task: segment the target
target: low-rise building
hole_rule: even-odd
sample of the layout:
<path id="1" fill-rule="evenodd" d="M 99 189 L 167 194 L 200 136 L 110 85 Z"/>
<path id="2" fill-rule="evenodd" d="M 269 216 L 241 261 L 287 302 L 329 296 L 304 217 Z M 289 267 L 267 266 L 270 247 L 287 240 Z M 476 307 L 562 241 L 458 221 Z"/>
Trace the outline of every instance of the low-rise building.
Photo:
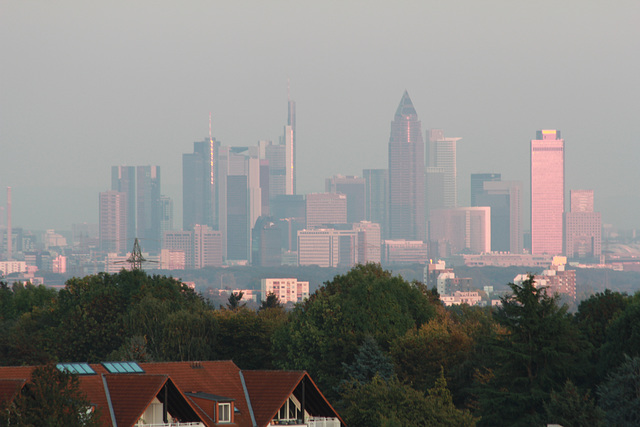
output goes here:
<path id="1" fill-rule="evenodd" d="M 299 281 L 295 278 L 267 278 L 261 280 L 262 300 L 265 300 L 269 294 L 273 294 L 277 296 L 279 301 L 281 304 L 301 302 L 309 297 L 309 281 Z"/>

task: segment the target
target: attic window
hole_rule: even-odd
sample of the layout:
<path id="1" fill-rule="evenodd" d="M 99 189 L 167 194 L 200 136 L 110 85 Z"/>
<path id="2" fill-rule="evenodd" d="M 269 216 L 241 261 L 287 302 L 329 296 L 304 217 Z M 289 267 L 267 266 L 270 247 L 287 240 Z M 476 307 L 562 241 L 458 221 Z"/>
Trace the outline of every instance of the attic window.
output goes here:
<path id="1" fill-rule="evenodd" d="M 223 422 L 230 423 L 231 421 L 231 404 L 229 403 L 219 403 L 218 406 L 218 422 Z"/>
<path id="2" fill-rule="evenodd" d="M 60 363 L 56 365 L 57 369 L 63 372 L 80 375 L 93 375 L 97 373 L 86 363 Z"/>
<path id="3" fill-rule="evenodd" d="M 144 370 L 135 362 L 103 362 L 102 364 L 106 370 L 110 373 L 114 374 L 125 373 L 144 373 Z"/>

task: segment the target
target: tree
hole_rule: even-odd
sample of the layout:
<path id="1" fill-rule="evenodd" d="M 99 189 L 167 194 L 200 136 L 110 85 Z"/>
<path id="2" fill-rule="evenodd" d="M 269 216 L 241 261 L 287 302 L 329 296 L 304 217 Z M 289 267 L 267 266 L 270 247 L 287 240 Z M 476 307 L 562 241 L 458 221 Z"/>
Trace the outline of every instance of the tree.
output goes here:
<path id="1" fill-rule="evenodd" d="M 278 296 L 271 292 L 269 292 L 265 300 L 260 304 L 259 310 L 263 310 L 273 308 L 281 308 L 282 306 L 279 301 Z"/>
<path id="2" fill-rule="evenodd" d="M 558 391 L 552 391 L 550 394 L 550 399 L 544 403 L 544 408 L 547 424 L 557 424 L 566 427 L 572 427 L 591 426 L 596 427 L 603 426 L 604 418 L 604 411 L 597 407 L 589 391 L 583 394 L 579 390 L 571 380 L 567 380 L 562 390 Z"/>
<path id="3" fill-rule="evenodd" d="M 246 303 L 239 304 L 242 299 L 244 294 L 241 290 L 237 292 L 232 292 L 228 299 L 227 308 L 231 310 L 237 310 L 246 306 Z"/>
<path id="4" fill-rule="evenodd" d="M 344 363 L 350 366 L 366 336 L 372 336 L 384 351 L 388 350 L 389 343 L 397 337 L 405 334 L 407 330 L 421 326 L 434 316 L 435 309 L 421 289 L 386 271 L 376 264 L 357 265 L 345 275 L 336 277 L 322 287 L 302 304 L 297 305 L 291 313 L 289 322 L 275 332 L 273 343 L 273 350 L 278 368 L 307 370 L 321 388 L 331 394 L 345 376 L 342 367 Z"/>
<path id="5" fill-rule="evenodd" d="M 610 372 L 605 381 L 598 387 L 599 405 L 605 412 L 608 425 L 615 426 L 636 426 L 640 425 L 640 357 L 630 357 L 625 355 L 624 360 L 620 366 Z"/>
<path id="6" fill-rule="evenodd" d="M 486 425 L 532 425 L 540 421 L 540 411 L 552 390 L 561 388 L 567 378 L 571 378 L 584 363 L 580 358 L 586 345 L 568 314 L 566 306 L 559 307 L 557 303 L 558 297 L 548 295 L 545 288 L 537 288 L 531 276 L 520 285 L 509 283 L 512 293 L 502 298 L 502 306 L 496 311 L 495 320 L 505 328 L 507 333 L 495 340 L 493 345 L 495 364 L 490 372 L 490 378 L 481 391 L 480 400 L 482 407 L 482 423 Z"/>
<path id="7" fill-rule="evenodd" d="M 477 420 L 467 411 L 461 411 L 454 406 L 443 375 L 441 375 L 433 388 L 429 390 L 427 394 L 414 389 L 395 378 L 386 381 L 376 375 L 370 382 L 362 384 L 356 381 L 346 384 L 343 388 L 340 412 L 348 426 L 376 427 L 407 426 L 440 426 L 463 427 L 474 426 Z"/>
<path id="8" fill-rule="evenodd" d="M 47 365 L 35 369 L 32 373 L 31 379 L 24 387 L 20 393 L 0 411 L 0 422 L 4 425 L 35 426 L 55 426 L 86 427 L 99 425 L 99 416 L 80 389 L 77 376 L 57 369 L 54 365 Z"/>
<path id="9" fill-rule="evenodd" d="M 355 358 L 354 362 L 350 365 L 343 363 L 344 372 L 346 377 L 345 381 L 356 381 L 361 384 L 367 383 L 377 376 L 386 381 L 390 380 L 394 375 L 394 368 L 388 356 L 382 351 L 373 337 L 368 334 L 365 338 Z"/>

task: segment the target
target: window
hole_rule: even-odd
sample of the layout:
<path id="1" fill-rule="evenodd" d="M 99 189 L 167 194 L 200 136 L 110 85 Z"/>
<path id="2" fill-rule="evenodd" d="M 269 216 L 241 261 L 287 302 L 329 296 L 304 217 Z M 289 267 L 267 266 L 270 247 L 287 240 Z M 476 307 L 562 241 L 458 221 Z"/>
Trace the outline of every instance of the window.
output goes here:
<path id="1" fill-rule="evenodd" d="M 277 415 L 276 419 L 281 420 L 302 420 L 302 413 L 300 409 L 300 404 L 294 396 L 291 396 L 284 404 L 280 409 Z"/>
<path id="2" fill-rule="evenodd" d="M 218 404 L 218 422 L 231 422 L 231 404 L 229 403 L 222 403 Z"/>

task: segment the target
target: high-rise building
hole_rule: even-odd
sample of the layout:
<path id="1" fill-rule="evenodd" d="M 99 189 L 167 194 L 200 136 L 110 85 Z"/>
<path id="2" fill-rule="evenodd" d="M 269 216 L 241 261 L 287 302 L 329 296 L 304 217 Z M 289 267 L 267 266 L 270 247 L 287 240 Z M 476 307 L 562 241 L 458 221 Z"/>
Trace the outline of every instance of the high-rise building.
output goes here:
<path id="1" fill-rule="evenodd" d="M 162 237 L 161 230 L 162 209 L 161 198 L 161 191 L 160 166 L 137 166 L 137 204 L 136 208 L 137 216 L 137 235 L 142 241 L 143 249 L 150 254 L 158 254 L 161 248 L 161 241 Z"/>
<path id="2" fill-rule="evenodd" d="M 126 234 L 125 238 L 132 243 L 136 236 L 136 183 L 135 174 L 136 170 L 134 166 L 112 166 L 112 183 L 111 190 L 126 194 L 125 195 L 127 206 L 127 215 Z"/>
<path id="3" fill-rule="evenodd" d="M 124 253 L 128 247 L 127 242 L 127 223 L 128 210 L 127 208 L 128 194 L 112 190 L 99 193 L 99 239 L 101 252 L 110 253 Z"/>
<path id="4" fill-rule="evenodd" d="M 482 182 L 482 191 L 476 190 L 472 206 L 487 206 L 491 208 L 491 250 L 495 252 L 510 252 L 516 254 L 521 253 L 523 248 L 522 241 L 521 212 L 521 183 L 514 181 L 486 180 Z"/>
<path id="5" fill-rule="evenodd" d="M 288 98 L 288 113 L 287 124 L 285 127 L 284 141 L 286 158 L 286 194 L 291 195 L 297 194 L 296 191 L 296 134 L 296 102 Z"/>
<path id="6" fill-rule="evenodd" d="M 432 211 L 436 209 L 445 209 L 445 169 L 442 167 L 425 167 L 425 184 L 426 194 L 425 198 L 426 206 L 426 213 L 427 219 L 429 219 Z"/>
<path id="7" fill-rule="evenodd" d="M 174 215 L 173 205 L 173 201 L 170 197 L 162 195 L 160 202 L 161 208 L 160 228 L 161 232 L 161 236 L 164 236 L 164 233 L 168 231 L 172 231 L 174 227 L 173 221 Z"/>
<path id="8" fill-rule="evenodd" d="M 376 263 L 381 263 L 381 229 L 379 224 L 368 221 L 362 221 L 357 223 L 352 223 L 352 229 L 360 233 L 358 237 L 358 242 L 360 246 L 358 250 L 359 257 L 357 263 L 364 264 L 371 262 Z"/>
<path id="9" fill-rule="evenodd" d="M 457 205 L 457 171 L 456 150 L 457 142 L 462 138 L 445 138 L 443 129 L 430 129 L 428 133 L 427 167 L 432 168 L 443 168 L 439 172 L 443 174 L 441 181 L 442 189 L 428 187 L 427 192 L 433 191 L 442 192 L 443 198 L 442 202 L 444 208 L 455 208 Z"/>
<path id="10" fill-rule="evenodd" d="M 210 266 L 219 268 L 222 264 L 222 237 L 219 231 L 212 230 L 208 226 L 196 224 L 191 231 L 172 231 L 165 233 L 163 241 L 163 250 L 184 252 L 184 256 L 187 268 L 193 268 L 198 269 Z"/>
<path id="11" fill-rule="evenodd" d="M 389 226 L 388 234 L 392 239 L 425 240 L 426 236 L 425 200 L 424 151 L 424 142 L 422 136 L 421 123 L 407 91 L 405 91 L 391 123 L 391 129 L 389 143 Z"/>
<path id="12" fill-rule="evenodd" d="M 256 222 L 255 226 L 252 231 L 252 252 L 251 261 L 253 266 L 268 267 L 280 266 L 282 262 L 282 247 L 281 249 L 282 234 L 278 222 L 274 221 L 272 217 L 262 216 Z"/>
<path id="13" fill-rule="evenodd" d="M 341 193 L 346 195 L 347 199 L 347 223 L 355 223 L 365 220 L 365 179 L 354 176 L 348 176 L 336 175 L 325 180 L 325 191 L 328 193 Z"/>
<path id="14" fill-rule="evenodd" d="M 388 203 L 389 199 L 388 190 L 388 169 L 363 169 L 363 175 L 365 182 L 365 216 L 366 220 L 380 225 L 382 238 L 386 236 L 386 231 L 388 228 Z"/>
<path id="15" fill-rule="evenodd" d="M 470 194 L 471 206 L 483 206 L 476 203 L 476 198 L 478 194 L 484 194 L 484 183 L 488 181 L 501 181 L 501 173 L 475 173 L 470 175 Z"/>
<path id="16" fill-rule="evenodd" d="M 449 246 L 450 254 L 456 254 L 462 252 L 483 253 L 491 251 L 491 209 L 488 207 L 460 207 L 460 208 L 433 210 L 431 216 L 431 236 L 434 241 L 439 242 L 446 242 Z"/>
<path id="17" fill-rule="evenodd" d="M 359 246 L 358 241 L 359 232 L 354 230 L 345 230 L 329 229 L 319 228 L 321 229 L 303 230 L 298 231 L 298 265 L 302 266 L 307 265 L 316 265 L 320 267 L 351 267 L 358 262 L 358 250 Z"/>
<path id="18" fill-rule="evenodd" d="M 312 193 L 307 195 L 306 202 L 306 227 L 309 228 L 317 227 L 329 224 L 342 224 L 347 223 L 347 196 L 343 194 L 331 193 Z"/>
<path id="19" fill-rule="evenodd" d="M 599 212 L 594 212 L 594 194 L 593 190 L 571 190 L 570 194 L 571 204 L 571 208 L 570 212 L 565 213 L 565 255 L 570 258 L 598 258 L 601 254 L 601 216 Z"/>
<path id="20" fill-rule="evenodd" d="M 565 156 L 564 143 L 558 130 L 542 130 L 537 132 L 537 139 L 531 141 L 531 239 L 531 253 L 535 255 L 540 254 L 557 255 L 563 253 L 563 235 L 564 191 L 565 184 L 564 169 L 564 160 Z"/>
<path id="21" fill-rule="evenodd" d="M 208 138 L 203 141 L 195 142 L 193 153 L 183 153 L 183 230 L 191 230 L 195 224 L 207 225 L 214 229 L 218 229 L 219 225 L 218 208 L 218 160 L 220 143 L 214 139 Z"/>

